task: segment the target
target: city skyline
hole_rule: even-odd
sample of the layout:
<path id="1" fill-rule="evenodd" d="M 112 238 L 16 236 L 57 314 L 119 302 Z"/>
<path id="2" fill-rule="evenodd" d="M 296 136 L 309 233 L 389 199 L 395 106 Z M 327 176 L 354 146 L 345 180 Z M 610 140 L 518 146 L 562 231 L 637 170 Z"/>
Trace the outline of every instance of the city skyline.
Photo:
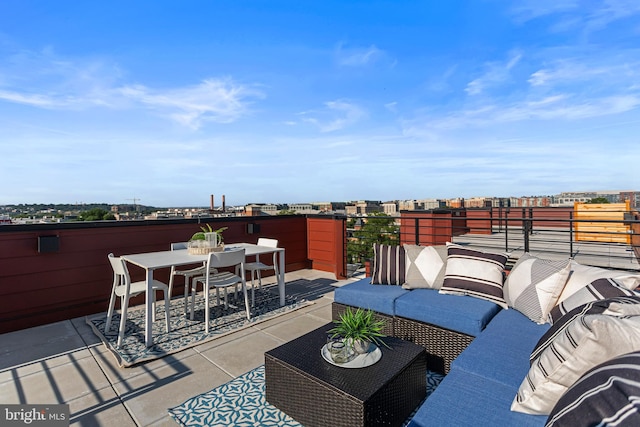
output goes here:
<path id="1" fill-rule="evenodd" d="M 390 2 L 386 1 L 301 3 L 289 1 L 253 2 L 167 2 L 53 3 L 43 0 L 0 3 L 0 179 L 3 183 L 0 204 L 97 202 L 126 203 L 134 197 L 147 206 L 207 206 L 209 194 L 226 194 L 228 205 L 350 200 L 409 200 L 417 194 L 432 194 L 436 198 L 557 194 L 568 188 L 601 190 L 637 188 L 640 159 L 637 137 L 640 133 L 640 3 L 625 1 L 526 1 Z"/>
<path id="2" fill-rule="evenodd" d="M 107 201 L 99 202 L 84 202 L 66 203 L 44 202 L 25 204 L 14 203 L 0 204 L 0 208 L 23 205 L 28 206 L 53 206 L 57 207 L 64 206 L 75 207 L 88 206 L 92 207 L 99 206 L 113 207 L 122 206 L 158 209 L 202 209 L 206 210 L 211 208 L 220 209 L 225 205 L 229 208 L 245 207 L 253 205 L 282 206 L 286 208 L 298 205 L 319 205 L 332 204 L 355 205 L 361 202 L 369 202 L 381 204 L 394 203 L 416 202 L 420 203 L 437 201 L 444 202 L 464 201 L 476 207 L 476 203 L 483 200 L 487 201 L 491 200 L 496 203 L 501 200 L 519 201 L 519 203 L 538 201 L 542 202 L 546 200 L 550 205 L 565 205 L 572 201 L 585 202 L 595 198 L 609 199 L 609 203 L 619 203 L 627 200 L 631 200 L 631 208 L 637 207 L 640 201 L 640 190 L 624 190 L 594 191 L 564 191 L 557 194 L 541 195 L 476 196 L 467 198 L 454 196 L 441 198 L 422 197 L 406 199 L 368 199 L 358 198 L 350 200 L 311 200 L 292 202 L 249 202 L 241 205 L 227 204 L 225 200 L 216 199 L 214 194 L 209 196 L 209 205 L 157 206 L 133 203 L 134 197 L 125 203 L 112 203 Z"/>

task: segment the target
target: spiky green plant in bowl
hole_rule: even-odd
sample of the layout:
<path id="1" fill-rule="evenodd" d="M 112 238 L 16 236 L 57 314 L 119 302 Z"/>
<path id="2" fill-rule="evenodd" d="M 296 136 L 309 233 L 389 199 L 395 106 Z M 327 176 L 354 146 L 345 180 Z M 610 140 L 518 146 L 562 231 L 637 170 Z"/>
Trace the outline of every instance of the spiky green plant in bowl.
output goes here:
<path id="1" fill-rule="evenodd" d="M 347 307 L 338 320 L 332 321 L 336 326 L 329 331 L 332 338 L 341 337 L 354 348 L 356 352 L 362 354 L 370 350 L 371 343 L 388 347 L 386 343 L 380 339 L 385 336 L 382 332 L 386 323 L 381 320 L 375 320 L 374 311 L 358 308 L 354 311 L 351 307 Z"/>

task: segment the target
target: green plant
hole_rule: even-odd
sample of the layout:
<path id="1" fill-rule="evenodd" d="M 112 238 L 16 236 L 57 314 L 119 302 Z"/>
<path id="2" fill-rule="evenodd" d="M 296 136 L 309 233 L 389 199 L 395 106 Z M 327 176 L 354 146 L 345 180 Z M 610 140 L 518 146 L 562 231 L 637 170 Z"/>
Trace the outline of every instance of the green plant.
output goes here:
<path id="1" fill-rule="evenodd" d="M 386 336 L 381 333 L 386 323 L 381 320 L 375 320 L 373 311 L 359 308 L 355 311 L 349 307 L 341 314 L 339 319 L 332 321 L 336 326 L 329 331 L 333 338 L 341 337 L 348 341 L 354 342 L 359 340 L 372 342 L 379 346 L 381 344 L 386 346 L 388 345 L 378 338 Z"/>
<path id="2" fill-rule="evenodd" d="M 219 243 L 223 243 L 223 232 L 229 227 L 222 227 L 214 231 L 209 224 L 204 225 L 199 228 L 203 231 L 197 232 L 193 235 L 190 240 L 206 240 L 205 233 L 214 233 L 218 234 Z"/>

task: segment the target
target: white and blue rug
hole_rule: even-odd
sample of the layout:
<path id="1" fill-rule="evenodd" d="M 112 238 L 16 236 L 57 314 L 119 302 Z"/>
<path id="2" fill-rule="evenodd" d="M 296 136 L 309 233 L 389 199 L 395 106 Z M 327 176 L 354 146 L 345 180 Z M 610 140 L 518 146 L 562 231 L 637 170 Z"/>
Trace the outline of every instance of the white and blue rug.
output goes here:
<path id="1" fill-rule="evenodd" d="M 185 427 L 200 426 L 210 426 L 229 427 L 234 426 L 301 427 L 301 425 L 278 409 L 266 402 L 264 395 L 265 391 L 264 366 L 261 366 L 217 388 L 189 399 L 179 406 L 169 409 L 169 413 L 178 424 Z M 443 375 L 427 371 L 427 397 L 434 391 L 444 377 Z M 407 420 L 404 425 L 408 424 L 413 414 Z"/>
<path id="2" fill-rule="evenodd" d="M 236 331 L 292 311 L 311 303 L 302 299 L 289 296 L 285 297 L 285 305 L 280 307 L 278 289 L 261 288 L 256 290 L 256 300 L 251 319 L 247 320 L 243 298 L 238 299 L 242 302 L 235 305 L 231 297 L 229 308 L 225 309 L 223 303 L 210 307 L 210 334 L 205 334 L 204 313 L 204 299 L 202 295 L 197 295 L 193 321 L 184 315 L 184 301 L 182 297 L 172 299 L 170 307 L 170 333 L 166 332 L 165 325 L 164 304 L 160 301 L 157 305 L 156 320 L 153 324 L 153 346 L 146 348 L 144 336 L 145 328 L 144 309 L 129 309 L 123 342 L 121 348 L 116 348 L 120 315 L 114 314 L 109 333 L 104 332 L 106 314 L 87 317 L 87 322 L 115 356 L 122 367 L 128 367 L 146 361 L 163 357 L 223 336 Z M 286 285 L 296 285 L 293 281 Z"/>

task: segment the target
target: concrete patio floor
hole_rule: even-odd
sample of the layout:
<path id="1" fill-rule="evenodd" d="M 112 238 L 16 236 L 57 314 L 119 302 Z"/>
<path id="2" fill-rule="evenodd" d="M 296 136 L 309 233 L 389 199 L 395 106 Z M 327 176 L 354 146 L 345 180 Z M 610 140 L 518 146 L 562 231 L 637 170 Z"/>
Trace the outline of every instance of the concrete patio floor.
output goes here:
<path id="1" fill-rule="evenodd" d="M 27 403 L 32 404 L 69 403 L 72 426 L 177 426 L 166 410 L 180 404 L 189 398 L 212 389 L 264 363 L 264 352 L 304 334 L 330 321 L 334 288 L 351 281 L 336 281 L 332 274 L 314 270 L 301 270 L 285 274 L 287 283 L 300 279 L 308 280 L 302 286 L 300 282 L 287 287 L 287 294 L 302 296 L 314 304 L 178 353 L 129 368 L 120 368 L 114 357 L 94 334 L 83 317 L 0 335 L 0 402 L 7 404 Z"/>

